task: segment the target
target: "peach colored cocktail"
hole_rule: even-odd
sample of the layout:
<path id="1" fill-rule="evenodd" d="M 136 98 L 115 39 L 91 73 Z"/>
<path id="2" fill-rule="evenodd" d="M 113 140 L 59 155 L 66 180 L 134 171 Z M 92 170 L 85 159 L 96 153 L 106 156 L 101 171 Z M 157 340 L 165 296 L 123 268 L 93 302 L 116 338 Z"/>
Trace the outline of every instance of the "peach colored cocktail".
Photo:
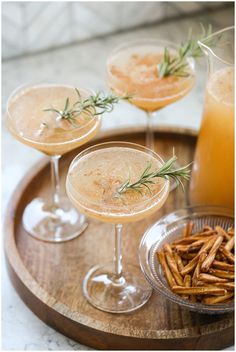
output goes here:
<path id="1" fill-rule="evenodd" d="M 124 95 L 124 93 L 134 97 L 129 101 L 138 107 L 146 111 L 155 111 L 180 99 L 190 91 L 194 83 L 195 79 L 191 66 L 189 66 L 189 71 L 191 74 L 187 77 L 170 76 L 159 79 L 157 66 L 161 61 L 163 57 L 163 47 L 154 44 L 152 45 L 137 45 L 136 46 L 122 50 L 110 58 L 108 62 L 108 84 L 113 91 L 118 95 Z"/>
<path id="2" fill-rule="evenodd" d="M 116 223 L 120 223 L 136 221 L 157 211 L 164 203 L 168 194 L 168 189 L 166 180 L 160 179 L 154 184 L 150 185 L 150 190 L 146 188 L 141 193 L 132 191 L 129 191 L 123 194 L 118 194 L 118 189 L 128 178 L 132 182 L 138 179 L 142 172 L 145 165 L 150 161 L 152 162 L 151 172 L 160 168 L 161 164 L 159 160 L 143 151 L 125 147 L 117 147 L 113 147 L 96 150 L 80 158 L 73 166 L 68 174 L 67 183 L 67 194 L 76 207 L 87 216 L 96 218 L 102 221 Z"/>
<path id="3" fill-rule="evenodd" d="M 79 115 L 73 124 L 65 119 L 61 119 L 54 111 L 45 111 L 46 108 L 55 107 L 62 112 L 64 107 L 66 98 L 69 98 L 71 106 L 78 100 L 77 93 L 73 87 L 56 85 L 38 85 L 27 87 L 22 89 L 10 99 L 8 106 L 8 127 L 10 131 L 19 141 L 43 152 L 49 155 L 61 155 L 85 143 L 97 134 L 100 124 L 100 120 L 91 118 L 84 114 Z M 90 92 L 80 89 L 80 93 L 82 97 L 88 96 Z"/>

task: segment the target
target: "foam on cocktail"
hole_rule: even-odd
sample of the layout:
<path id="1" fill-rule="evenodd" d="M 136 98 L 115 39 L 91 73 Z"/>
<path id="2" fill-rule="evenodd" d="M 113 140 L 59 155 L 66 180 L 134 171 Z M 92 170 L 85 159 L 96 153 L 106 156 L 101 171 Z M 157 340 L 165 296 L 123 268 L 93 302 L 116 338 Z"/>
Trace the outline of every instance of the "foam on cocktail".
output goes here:
<path id="1" fill-rule="evenodd" d="M 70 169 L 67 180 L 67 192 L 69 197 L 77 208 L 86 215 L 97 218 L 103 221 L 118 223 L 137 221 L 159 209 L 163 204 L 167 197 L 169 188 L 169 182 L 165 179 L 157 178 L 154 184 L 150 184 L 150 190 L 144 186 L 141 193 L 134 190 L 130 190 L 121 194 L 117 193 L 119 188 L 128 178 L 132 182 L 138 180 L 148 162 L 151 161 L 152 165 L 150 172 L 160 168 L 161 162 L 156 158 L 146 152 L 137 149 L 122 147 L 110 147 L 93 151 L 77 159 Z"/>
<path id="2" fill-rule="evenodd" d="M 157 66 L 163 58 L 163 52 L 164 48 L 154 44 L 152 45 L 139 45 L 121 50 L 114 54 L 110 59 L 108 63 L 108 84 L 110 87 L 116 94 L 121 95 L 125 93 L 133 96 L 135 98 L 130 101 L 137 106 L 147 111 L 153 111 L 165 106 L 179 99 L 189 92 L 194 83 L 194 76 L 190 66 L 190 64 L 188 69 L 189 73 L 188 77 L 169 76 L 164 78 L 159 78 Z M 173 53 L 173 49 L 169 52 Z"/>
<path id="3" fill-rule="evenodd" d="M 46 111 L 44 110 L 52 107 L 58 110 L 64 109 L 66 99 L 69 98 L 71 106 L 78 100 L 78 95 L 73 87 L 56 85 L 38 85 L 23 89 L 9 100 L 8 109 L 8 125 L 10 132 L 20 141 L 47 154 L 53 155 L 60 154 L 60 155 L 85 143 L 97 134 L 100 123 L 97 119 L 90 118 L 86 115 L 82 113 L 76 119 L 76 126 L 64 119 L 60 119 L 56 112 L 52 111 Z M 80 90 L 82 98 L 90 94 L 84 90 Z"/>

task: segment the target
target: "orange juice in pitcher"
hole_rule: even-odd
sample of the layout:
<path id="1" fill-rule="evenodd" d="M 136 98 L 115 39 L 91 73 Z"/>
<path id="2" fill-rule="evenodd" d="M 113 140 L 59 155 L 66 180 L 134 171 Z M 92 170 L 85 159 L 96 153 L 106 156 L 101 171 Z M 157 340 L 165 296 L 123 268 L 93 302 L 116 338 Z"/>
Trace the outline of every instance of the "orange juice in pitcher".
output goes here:
<path id="1" fill-rule="evenodd" d="M 206 89 L 204 112 L 196 149 L 190 187 L 190 204 L 199 204 L 218 205 L 230 208 L 234 208 L 234 73 L 233 50 L 234 41 L 233 36 L 234 28 L 230 27 L 212 35 L 213 39 L 215 43 L 213 47 L 208 47 L 209 37 L 204 40 L 199 44 L 207 56 L 208 60 L 209 76 Z"/>

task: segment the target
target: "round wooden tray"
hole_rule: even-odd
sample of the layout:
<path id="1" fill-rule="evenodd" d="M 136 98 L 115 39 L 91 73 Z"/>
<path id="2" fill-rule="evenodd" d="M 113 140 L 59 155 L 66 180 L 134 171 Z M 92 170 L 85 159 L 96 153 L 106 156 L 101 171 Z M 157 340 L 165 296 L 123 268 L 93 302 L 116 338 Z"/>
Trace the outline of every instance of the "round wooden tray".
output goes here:
<path id="1" fill-rule="evenodd" d="M 144 307 L 132 313 L 114 315 L 100 311 L 92 307 L 83 296 L 81 287 L 84 276 L 92 266 L 112 260 L 114 240 L 111 226 L 91 219 L 88 228 L 79 238 L 63 243 L 55 244 L 38 241 L 27 234 L 22 227 L 21 219 L 24 207 L 36 195 L 44 196 L 49 192 L 50 182 L 50 170 L 48 160 L 44 159 L 41 163 L 34 167 L 24 178 L 13 195 L 8 209 L 5 225 L 5 250 L 9 273 L 13 284 L 21 297 L 27 305 L 39 318 L 65 335 L 81 343 L 100 349 L 148 350 L 153 349 L 188 349 L 219 349 L 232 345 L 234 335 L 233 314 L 214 316 L 200 315 L 184 309 L 155 293 Z M 126 262 L 138 263 L 138 246 L 145 229 L 153 222 L 165 214 L 186 205 L 184 193 L 180 189 L 171 193 L 163 208 L 156 214 L 142 221 L 124 226 L 123 248 L 124 268 Z M 165 157 L 171 157 L 173 146 L 180 163 L 186 163 L 193 159 L 193 153 L 196 137 L 194 132 L 186 129 L 164 128 L 155 130 L 156 150 Z M 112 131 L 101 135 L 86 146 L 101 142 L 113 140 L 124 140 L 144 144 L 145 134 L 141 129 L 132 128 Z M 78 148 L 62 157 L 60 165 L 62 188 L 71 159 L 83 148 Z"/>

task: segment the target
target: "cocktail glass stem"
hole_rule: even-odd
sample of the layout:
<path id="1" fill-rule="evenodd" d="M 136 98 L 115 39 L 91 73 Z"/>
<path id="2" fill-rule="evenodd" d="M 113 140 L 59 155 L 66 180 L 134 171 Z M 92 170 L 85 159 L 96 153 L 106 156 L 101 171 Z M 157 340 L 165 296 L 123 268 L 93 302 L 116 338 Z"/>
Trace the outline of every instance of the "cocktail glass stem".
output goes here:
<path id="1" fill-rule="evenodd" d="M 146 112 L 147 116 L 147 122 L 146 139 L 146 145 L 150 150 L 154 151 L 155 144 L 154 143 L 154 139 L 153 122 L 153 113 L 151 112 Z"/>
<path id="2" fill-rule="evenodd" d="M 123 272 L 122 263 L 122 247 L 121 243 L 122 239 L 122 234 L 123 224 L 114 224 L 115 238 L 114 257 L 112 262 L 102 265 L 96 266 L 90 269 L 85 278 L 83 284 L 83 291 L 85 296 L 92 305 L 101 310 L 113 313 L 124 313 L 133 311 L 145 304 L 150 297 L 152 292 L 151 287 L 147 283 L 138 266 L 132 264 L 126 263 Z"/>
<path id="3" fill-rule="evenodd" d="M 122 224 L 115 224 L 115 243 L 114 260 L 114 264 L 115 282 L 119 282 L 122 276 L 122 250 L 121 246 L 122 230 Z"/>
<path id="4" fill-rule="evenodd" d="M 60 191 L 59 176 L 59 160 L 61 156 L 59 155 L 55 155 L 51 156 L 51 173 L 52 191 L 52 204 L 56 206 L 60 205 L 59 204 L 59 195 Z"/>

